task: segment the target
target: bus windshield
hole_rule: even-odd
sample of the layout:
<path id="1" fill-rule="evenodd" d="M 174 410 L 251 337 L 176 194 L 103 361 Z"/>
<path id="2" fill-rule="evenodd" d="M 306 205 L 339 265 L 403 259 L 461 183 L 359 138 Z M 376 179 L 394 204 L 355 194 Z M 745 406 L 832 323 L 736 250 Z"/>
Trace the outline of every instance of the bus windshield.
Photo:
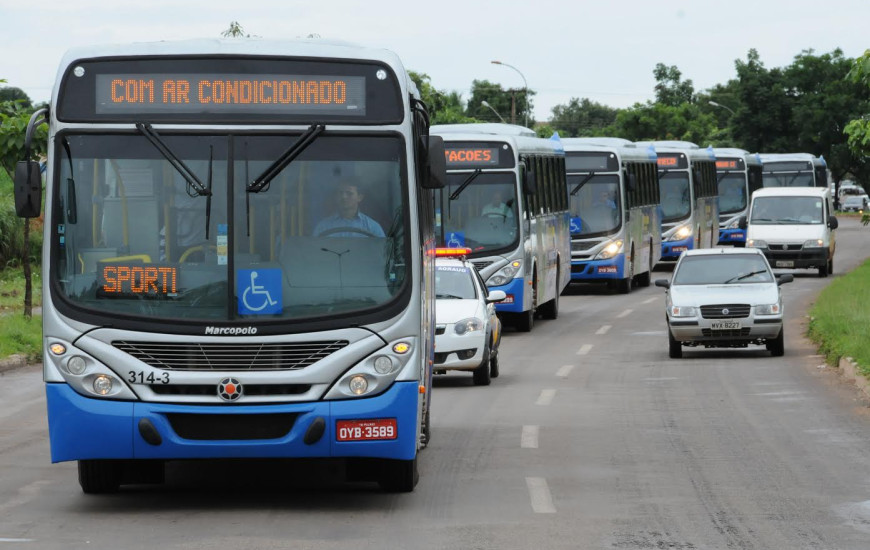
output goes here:
<path id="1" fill-rule="evenodd" d="M 671 222 L 681 220 L 687 218 L 691 212 L 691 199 L 688 174 L 681 172 L 669 172 L 660 176 L 659 181 L 663 222 Z"/>
<path id="2" fill-rule="evenodd" d="M 754 199 L 750 219 L 750 224 L 822 224 L 824 218 L 823 199 L 809 196 L 803 197 L 792 196 L 788 197 L 759 197 Z"/>
<path id="3" fill-rule="evenodd" d="M 443 190 L 436 192 L 442 196 L 436 199 L 436 204 L 440 211 L 440 220 L 436 215 L 437 232 L 443 231 L 445 246 L 468 246 L 476 253 L 483 251 L 489 252 L 515 245 L 517 238 L 518 206 L 516 174 L 509 172 L 500 173 L 478 173 L 474 180 L 451 201 L 450 197 L 472 174 L 449 174 L 447 186 Z"/>
<path id="4" fill-rule="evenodd" d="M 810 187 L 814 186 L 814 179 L 812 170 L 802 172 L 763 172 L 763 187 Z"/>
<path id="5" fill-rule="evenodd" d="M 404 286 L 409 248 L 406 242 L 401 141 L 392 137 L 321 136 L 258 193 L 246 193 L 246 187 L 292 144 L 299 135 L 187 135 L 163 133 L 161 139 L 211 193 L 198 192 L 142 134 L 67 134 L 58 140 L 68 143 L 70 160 L 60 163 L 53 210 L 52 279 L 62 298 L 76 306 L 105 313 L 158 319 L 239 321 L 311 319 L 376 308 L 393 299 Z M 68 155 L 58 146 L 58 159 Z"/>
<path id="6" fill-rule="evenodd" d="M 584 183 L 575 194 L 569 196 L 570 201 L 571 229 L 572 236 L 594 236 L 614 233 L 621 226 L 621 206 L 618 175 L 595 175 L 590 178 L 586 175 L 569 175 L 567 178 L 569 194 L 581 183 Z"/>
<path id="7" fill-rule="evenodd" d="M 746 187 L 746 175 L 742 173 L 735 173 L 725 175 L 720 177 L 718 185 L 719 207 L 720 214 L 726 214 L 740 212 L 746 208 L 747 200 L 745 191 Z"/>

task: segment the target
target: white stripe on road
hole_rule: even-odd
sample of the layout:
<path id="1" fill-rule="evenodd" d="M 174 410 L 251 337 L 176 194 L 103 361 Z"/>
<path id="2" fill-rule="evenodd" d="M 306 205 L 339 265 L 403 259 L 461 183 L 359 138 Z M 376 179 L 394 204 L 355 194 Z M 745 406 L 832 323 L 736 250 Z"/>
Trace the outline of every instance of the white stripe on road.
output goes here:
<path id="1" fill-rule="evenodd" d="M 560 367 L 556 373 L 556 376 L 562 378 L 566 378 L 576 366 L 572 365 L 565 365 Z"/>
<path id="2" fill-rule="evenodd" d="M 621 313 L 617 316 L 617 318 L 621 318 L 625 317 L 629 315 L 633 312 L 633 309 L 627 309 Z"/>
<path id="3" fill-rule="evenodd" d="M 607 333 L 612 327 L 611 325 L 603 325 L 602 327 L 597 330 L 595 334 L 598 335 L 603 335 Z"/>
<path id="4" fill-rule="evenodd" d="M 591 349 L 592 349 L 593 345 L 589 344 L 585 344 L 578 350 L 577 355 L 584 355 L 588 354 Z"/>
<path id="5" fill-rule="evenodd" d="M 539 445 L 538 441 L 539 437 L 539 426 L 533 425 L 524 425 L 522 429 L 521 440 L 521 448 L 529 448 L 536 449 Z"/>
<path id="6" fill-rule="evenodd" d="M 541 392 L 536 402 L 536 405 L 541 405 L 543 406 L 550 405 L 555 395 L 556 391 L 555 389 L 545 389 L 541 391 Z"/>
<path id="7" fill-rule="evenodd" d="M 35 539 L 18 538 L 0 538 L 0 543 L 12 543 L 33 542 L 34 540 Z"/>
<path id="8" fill-rule="evenodd" d="M 527 477 L 526 482 L 530 496 L 532 509 L 536 513 L 556 513 L 556 511 L 546 479 L 537 477 Z"/>
<path id="9" fill-rule="evenodd" d="M 647 304 L 652 303 L 660 299 L 658 298 L 660 297 L 652 297 L 642 302 L 643 304 Z"/>

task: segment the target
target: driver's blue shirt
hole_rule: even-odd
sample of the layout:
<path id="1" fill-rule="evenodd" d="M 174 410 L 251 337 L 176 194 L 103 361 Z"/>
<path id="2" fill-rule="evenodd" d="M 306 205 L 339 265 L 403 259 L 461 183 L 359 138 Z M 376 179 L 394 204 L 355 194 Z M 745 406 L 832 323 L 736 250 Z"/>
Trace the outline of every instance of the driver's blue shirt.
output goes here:
<path id="1" fill-rule="evenodd" d="M 385 237 L 383 230 L 379 224 L 371 218 L 359 212 L 352 218 L 344 218 L 337 214 L 325 218 L 316 225 L 313 232 L 314 236 L 320 236 L 324 233 L 333 229 L 344 228 L 352 228 L 361 230 L 377 237 Z M 326 236 L 345 237 L 366 237 L 367 235 L 358 232 L 350 231 L 333 232 Z"/>

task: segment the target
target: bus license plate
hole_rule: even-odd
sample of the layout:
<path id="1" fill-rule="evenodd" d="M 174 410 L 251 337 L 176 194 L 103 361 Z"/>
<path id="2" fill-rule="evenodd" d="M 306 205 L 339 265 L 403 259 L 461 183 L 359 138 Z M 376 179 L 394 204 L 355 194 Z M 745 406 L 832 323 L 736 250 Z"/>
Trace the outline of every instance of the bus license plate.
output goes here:
<path id="1" fill-rule="evenodd" d="M 336 428 L 336 440 L 340 442 L 357 441 L 390 440 L 397 439 L 397 421 L 393 418 L 387 419 L 355 420 L 349 420 L 337 421 Z"/>
<path id="2" fill-rule="evenodd" d="M 737 330 L 741 328 L 741 323 L 734 321 L 722 321 L 718 322 L 712 322 L 712 330 Z"/>
<path id="3" fill-rule="evenodd" d="M 778 260 L 774 263 L 776 267 L 787 268 L 793 268 L 794 266 L 794 261 L 792 260 Z"/>

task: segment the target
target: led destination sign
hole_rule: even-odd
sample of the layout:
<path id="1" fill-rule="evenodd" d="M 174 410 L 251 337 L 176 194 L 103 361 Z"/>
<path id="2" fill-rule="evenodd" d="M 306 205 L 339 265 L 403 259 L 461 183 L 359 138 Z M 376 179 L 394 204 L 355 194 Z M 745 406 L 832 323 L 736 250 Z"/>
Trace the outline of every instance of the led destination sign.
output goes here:
<path id="1" fill-rule="evenodd" d="M 132 265 L 111 264 L 100 266 L 97 296 L 107 298 L 129 298 L 133 297 L 146 298 L 172 297 L 177 295 L 178 272 L 176 267 L 153 265 Z"/>
<path id="2" fill-rule="evenodd" d="M 663 153 L 659 152 L 657 155 L 657 164 L 660 168 L 683 169 L 688 168 L 688 162 L 686 156 L 680 153 Z"/>
<path id="3" fill-rule="evenodd" d="M 719 170 L 742 170 L 744 167 L 744 161 L 741 159 L 732 158 L 728 159 L 716 159 L 716 168 Z"/>
<path id="4" fill-rule="evenodd" d="M 457 142 L 445 141 L 445 158 L 448 169 L 464 169 L 511 168 L 515 166 L 513 151 L 507 144 L 494 142 Z"/>
<path id="5" fill-rule="evenodd" d="M 97 115 L 142 113 L 171 114 L 191 113 L 206 114 L 216 113 L 239 114 L 337 114 L 362 117 L 366 115 L 366 78 L 362 76 L 346 76 L 226 73 L 228 74 L 100 74 L 96 76 L 95 111 Z"/>

